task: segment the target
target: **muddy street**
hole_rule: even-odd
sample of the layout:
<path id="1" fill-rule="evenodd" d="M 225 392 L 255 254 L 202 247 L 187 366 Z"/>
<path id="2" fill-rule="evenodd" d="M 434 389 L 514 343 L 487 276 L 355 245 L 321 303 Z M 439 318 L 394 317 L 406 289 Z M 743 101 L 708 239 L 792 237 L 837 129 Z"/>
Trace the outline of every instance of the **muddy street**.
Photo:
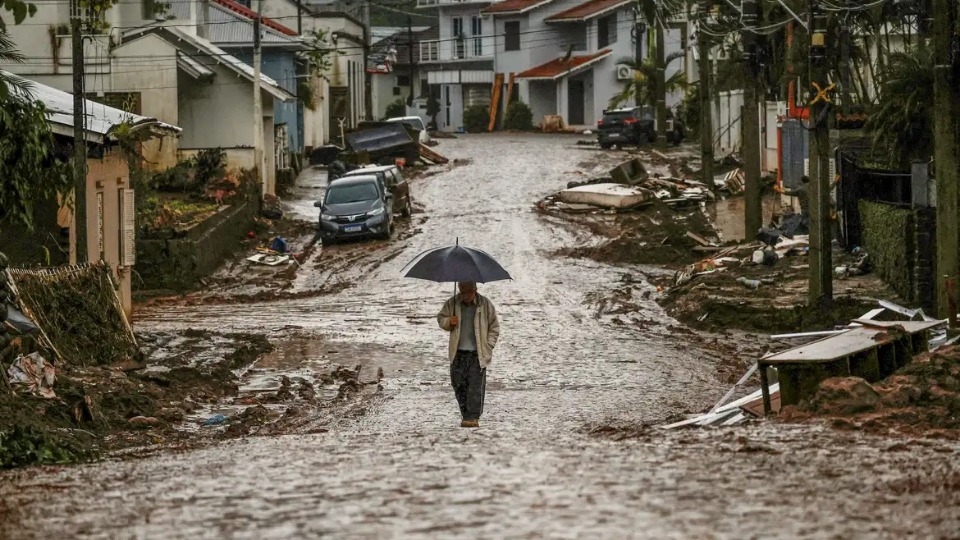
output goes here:
<path id="1" fill-rule="evenodd" d="M 503 134 L 443 140 L 439 150 L 456 163 L 410 183 L 418 210 L 407 230 L 392 241 L 318 249 L 297 274 L 294 291 L 321 289 L 333 278 L 344 285 L 330 292 L 261 302 L 162 303 L 137 313 L 137 329 L 154 332 L 197 330 L 265 334 L 277 347 L 247 384 L 266 385 L 284 373 L 307 373 L 320 366 L 360 364 L 367 380 L 383 368 L 382 390 L 363 411 L 320 428 L 278 437 L 252 437 L 183 452 L 164 452 L 139 460 L 110 460 L 85 466 L 33 468 L 0 474 L 0 537 L 167 538 L 367 538 L 475 538 L 952 537 L 960 528 L 960 443 L 947 441 L 888 439 L 808 425 L 794 427 L 763 421 L 743 427 L 665 433 L 650 426 L 711 406 L 727 389 L 712 358 L 697 347 L 655 303 L 656 287 L 645 282 L 644 269 L 555 256 L 559 250 L 592 243 L 589 233 L 539 215 L 532 204 L 569 183 L 601 173 L 627 154 L 578 148 L 575 137 Z M 479 286 L 497 306 L 503 331 L 488 376 L 485 410 L 479 430 L 463 430 L 450 385 L 446 336 L 434 318 L 452 286 L 400 278 L 402 266 L 425 249 L 455 242 L 489 251 L 510 271 L 514 280 Z M 594 301 L 628 279 L 650 294 L 636 300 L 646 329 L 617 323 L 615 310 Z"/>

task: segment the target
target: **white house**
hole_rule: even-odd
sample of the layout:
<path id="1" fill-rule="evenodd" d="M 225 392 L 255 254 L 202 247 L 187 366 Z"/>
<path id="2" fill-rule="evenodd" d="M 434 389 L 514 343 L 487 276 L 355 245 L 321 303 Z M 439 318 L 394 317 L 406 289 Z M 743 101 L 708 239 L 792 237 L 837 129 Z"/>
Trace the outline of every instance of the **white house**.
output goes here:
<path id="1" fill-rule="evenodd" d="M 426 74 L 428 85 L 438 85 L 441 110 L 437 117 L 438 128 L 442 130 L 455 130 L 463 125 L 463 111 L 473 105 L 489 105 L 494 74 L 495 38 L 492 18 L 483 14 L 482 10 L 490 5 L 491 1 L 465 0 L 418 0 L 418 8 L 437 10 L 439 35 L 434 39 L 420 40 L 418 60 L 421 72 Z"/>
<path id="2" fill-rule="evenodd" d="M 367 117 L 368 91 L 366 87 L 365 51 L 368 45 L 368 32 L 364 23 L 343 11 L 324 11 L 337 8 L 334 4 L 299 0 L 269 0 L 263 2 L 262 9 L 264 15 L 281 21 L 288 26 L 295 26 L 310 46 L 309 33 L 316 31 L 326 32 L 328 44 L 336 51 L 331 55 L 332 65 L 330 72 L 305 78 L 312 89 L 313 101 L 304 111 L 304 146 L 308 150 L 339 138 L 341 126 L 347 130 Z"/>
<path id="3" fill-rule="evenodd" d="M 254 118 L 253 114 L 254 72 L 250 66 L 216 46 L 204 37 L 210 10 L 217 4 L 216 0 L 186 0 L 167 4 L 143 0 L 139 2 L 120 2 L 104 14 L 105 29 L 98 35 L 84 36 L 85 94 L 91 98 L 184 128 L 181 139 L 167 137 L 144 143 L 144 156 L 148 164 L 158 167 L 168 167 L 179 159 L 206 148 L 223 148 L 227 154 L 229 167 L 253 167 Z M 6 64 L 3 68 L 64 91 L 72 91 L 72 56 L 67 26 L 69 22 L 69 1 L 37 2 L 37 14 L 20 25 L 9 25 L 8 29 L 15 44 L 31 60 L 24 64 Z M 256 84 L 262 96 L 264 134 L 273 134 L 273 100 L 290 101 L 296 98 L 269 77 L 262 74 Z M 265 138 L 265 170 L 268 182 L 274 182 L 273 136 Z"/>

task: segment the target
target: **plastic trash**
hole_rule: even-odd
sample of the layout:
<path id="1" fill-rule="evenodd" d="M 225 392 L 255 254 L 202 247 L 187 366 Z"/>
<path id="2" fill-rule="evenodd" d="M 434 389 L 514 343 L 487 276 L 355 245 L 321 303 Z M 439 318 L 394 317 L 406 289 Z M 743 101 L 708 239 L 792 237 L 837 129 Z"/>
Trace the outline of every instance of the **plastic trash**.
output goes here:
<path id="1" fill-rule="evenodd" d="M 737 282 L 751 289 L 758 289 L 761 284 L 760 280 L 749 279 L 745 277 L 741 277 L 737 279 Z"/>
<path id="2" fill-rule="evenodd" d="M 227 421 L 229 418 L 221 414 L 218 414 L 209 418 L 202 424 L 205 426 L 212 426 L 221 424 Z"/>

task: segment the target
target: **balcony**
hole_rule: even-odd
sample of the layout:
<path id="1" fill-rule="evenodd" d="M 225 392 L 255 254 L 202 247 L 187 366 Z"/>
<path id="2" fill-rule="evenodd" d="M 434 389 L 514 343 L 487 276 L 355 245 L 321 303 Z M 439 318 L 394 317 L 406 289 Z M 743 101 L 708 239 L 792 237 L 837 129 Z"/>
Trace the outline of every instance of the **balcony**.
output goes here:
<path id="1" fill-rule="evenodd" d="M 453 40 L 437 40 L 423 41 L 419 42 L 420 59 L 421 63 L 481 60 L 488 60 L 492 58 L 493 48 L 493 36 L 476 36 Z"/>

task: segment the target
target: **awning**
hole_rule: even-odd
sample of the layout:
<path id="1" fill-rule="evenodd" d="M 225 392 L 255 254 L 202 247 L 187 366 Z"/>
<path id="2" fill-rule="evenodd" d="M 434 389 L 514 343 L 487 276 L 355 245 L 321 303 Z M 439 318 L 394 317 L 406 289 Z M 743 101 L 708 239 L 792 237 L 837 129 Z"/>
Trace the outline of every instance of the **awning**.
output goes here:
<path id="1" fill-rule="evenodd" d="M 527 70 L 516 75 L 516 79 L 539 80 L 556 80 L 573 74 L 583 70 L 595 63 L 601 61 L 613 52 L 608 49 L 604 49 L 593 55 L 577 56 L 572 56 L 569 58 L 558 58 L 537 67 Z"/>

